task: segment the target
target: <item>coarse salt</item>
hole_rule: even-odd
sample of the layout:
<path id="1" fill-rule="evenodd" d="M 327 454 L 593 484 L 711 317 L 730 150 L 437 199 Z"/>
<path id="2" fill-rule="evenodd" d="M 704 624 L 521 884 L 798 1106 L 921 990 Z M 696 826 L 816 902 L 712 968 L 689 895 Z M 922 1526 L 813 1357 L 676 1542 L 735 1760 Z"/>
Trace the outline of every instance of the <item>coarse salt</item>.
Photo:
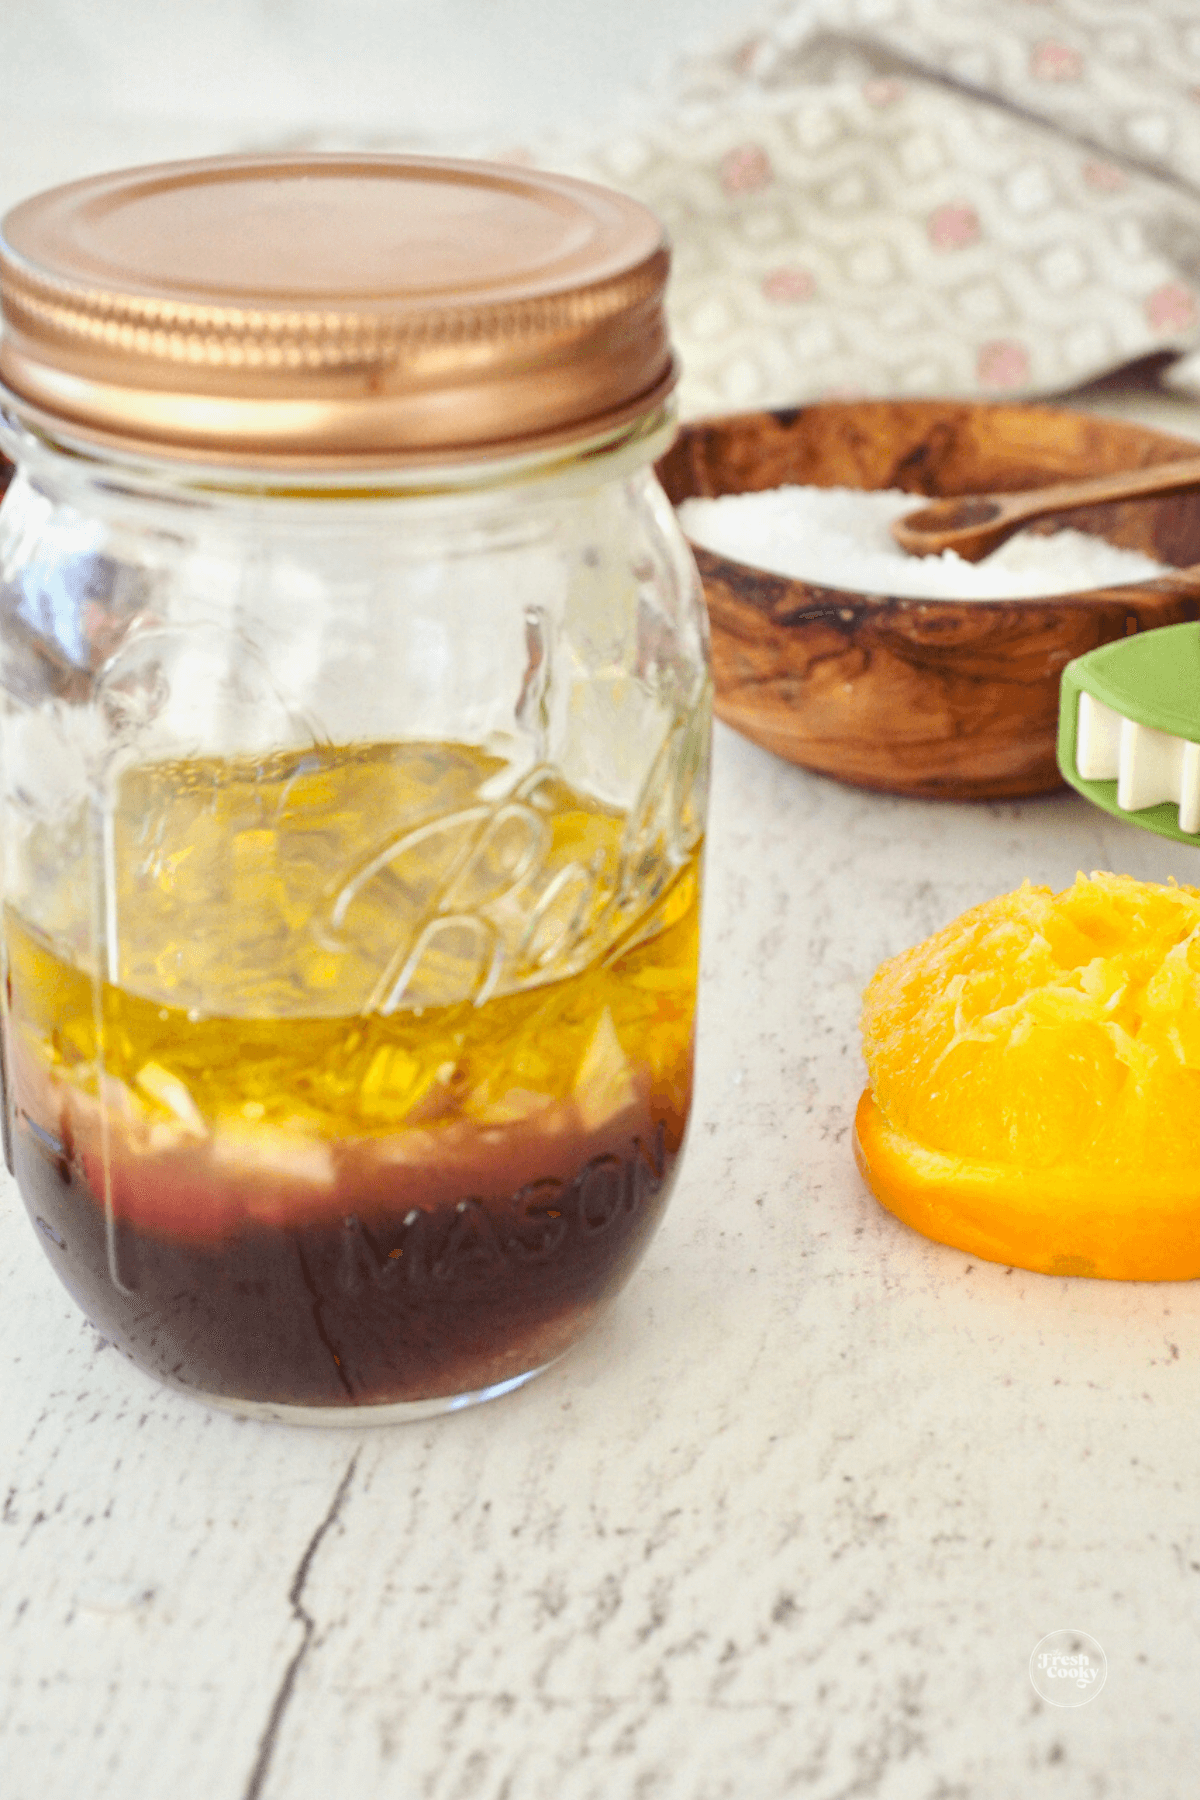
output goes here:
<path id="1" fill-rule="evenodd" d="M 822 586 L 877 595 L 964 600 L 1026 598 L 1062 594 L 1146 580 L 1171 571 L 1139 552 L 1119 548 L 1087 533 L 1066 529 L 1047 535 L 1030 530 L 1020 531 L 980 563 L 970 563 L 953 551 L 921 557 L 907 556 L 892 540 L 889 527 L 895 519 L 922 506 L 922 496 L 897 490 L 862 490 L 791 485 L 761 492 L 684 500 L 677 512 L 688 539 L 704 548 L 770 572 Z"/>

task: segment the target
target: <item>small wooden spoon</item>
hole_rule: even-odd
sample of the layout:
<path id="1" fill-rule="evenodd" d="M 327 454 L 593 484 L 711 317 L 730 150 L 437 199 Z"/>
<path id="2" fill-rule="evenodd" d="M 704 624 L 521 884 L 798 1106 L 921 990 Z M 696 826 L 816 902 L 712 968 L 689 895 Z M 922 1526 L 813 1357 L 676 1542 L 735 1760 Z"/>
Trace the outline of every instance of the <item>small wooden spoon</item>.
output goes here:
<path id="1" fill-rule="evenodd" d="M 1191 457 L 1108 475 L 1017 492 L 938 499 L 894 521 L 890 529 L 898 546 L 911 555 L 930 555 L 952 550 L 969 562 L 979 562 L 1025 524 L 1050 513 L 1138 497 L 1158 496 L 1200 487 L 1200 457 Z"/>

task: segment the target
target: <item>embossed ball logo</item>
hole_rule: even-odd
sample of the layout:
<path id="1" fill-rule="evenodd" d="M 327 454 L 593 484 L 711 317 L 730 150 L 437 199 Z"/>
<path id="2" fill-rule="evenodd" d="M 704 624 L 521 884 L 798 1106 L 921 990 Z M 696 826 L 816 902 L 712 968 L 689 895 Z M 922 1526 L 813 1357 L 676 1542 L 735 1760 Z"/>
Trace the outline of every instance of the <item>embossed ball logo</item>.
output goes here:
<path id="1" fill-rule="evenodd" d="M 1050 1704 L 1061 1707 L 1078 1707 L 1093 1700 L 1106 1682 L 1107 1663 L 1104 1651 L 1094 1638 L 1083 1632 L 1067 1629 L 1053 1632 L 1042 1638 L 1032 1652 L 1029 1665 L 1030 1680 L 1038 1695 Z"/>

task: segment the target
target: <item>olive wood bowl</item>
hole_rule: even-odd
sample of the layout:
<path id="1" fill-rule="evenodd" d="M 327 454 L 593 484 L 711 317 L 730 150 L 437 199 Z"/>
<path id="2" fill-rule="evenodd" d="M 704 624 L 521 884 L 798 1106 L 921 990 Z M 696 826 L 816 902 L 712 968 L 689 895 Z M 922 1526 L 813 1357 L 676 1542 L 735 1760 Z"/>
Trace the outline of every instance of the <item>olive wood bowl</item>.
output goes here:
<path id="1" fill-rule="evenodd" d="M 731 726 L 786 759 L 860 787 L 912 796 L 986 799 L 1034 794 L 1061 786 L 1055 753 L 1060 672 L 1069 660 L 1105 642 L 1140 631 L 1200 617 L 1200 498 L 1200 493 L 1127 501 L 1056 514 L 1033 529 L 1076 528 L 1148 554 L 1182 573 L 1065 596 L 995 601 L 918 600 L 823 587 L 757 569 L 693 545 L 711 620 L 718 716 Z M 1197 455 L 1196 443 L 1124 422 L 1036 405 L 914 401 L 834 402 L 703 420 L 686 425 L 657 470 L 670 500 L 763 490 L 787 483 L 867 489 L 902 488 L 921 498 L 1025 488 Z"/>

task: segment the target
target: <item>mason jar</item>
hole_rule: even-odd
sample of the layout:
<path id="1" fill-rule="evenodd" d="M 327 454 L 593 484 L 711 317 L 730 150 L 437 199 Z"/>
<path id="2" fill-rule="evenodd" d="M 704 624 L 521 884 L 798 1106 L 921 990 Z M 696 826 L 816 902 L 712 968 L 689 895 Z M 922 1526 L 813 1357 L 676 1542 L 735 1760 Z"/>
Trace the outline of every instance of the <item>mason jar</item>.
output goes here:
<path id="1" fill-rule="evenodd" d="M 95 177 L 33 198 L 8 214 L 0 247 L 2 445 L 17 468 L 0 512 L 5 1150 L 45 1254 L 97 1330 L 152 1376 L 242 1413 L 331 1424 L 432 1413 L 507 1391 L 560 1357 L 616 1295 L 645 1248 L 670 1192 L 689 1114 L 710 704 L 705 618 L 695 570 L 652 467 L 671 438 L 674 370 L 662 313 L 668 251 L 655 218 L 631 200 L 565 177 L 415 157 L 222 158 Z"/>

